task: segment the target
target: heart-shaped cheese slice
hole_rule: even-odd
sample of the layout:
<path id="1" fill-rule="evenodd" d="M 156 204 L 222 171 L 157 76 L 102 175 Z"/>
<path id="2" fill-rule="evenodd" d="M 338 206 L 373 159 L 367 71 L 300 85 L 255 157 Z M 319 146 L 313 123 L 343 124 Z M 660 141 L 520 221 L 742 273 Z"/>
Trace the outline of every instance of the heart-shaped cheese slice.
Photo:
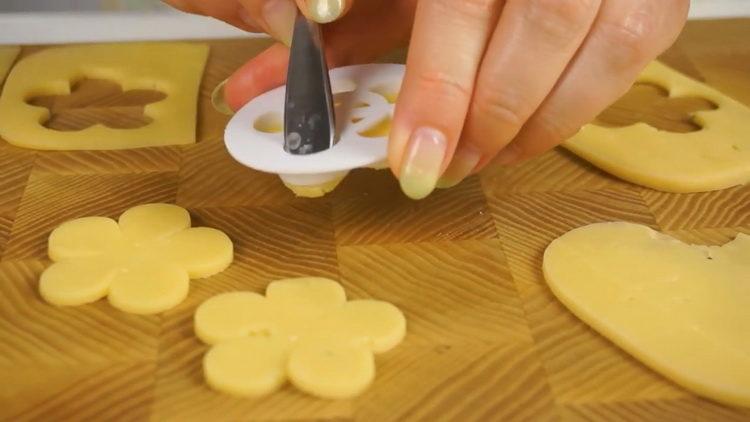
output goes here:
<path id="1" fill-rule="evenodd" d="M 676 133 L 659 130 L 645 123 L 613 128 L 589 124 L 562 145 L 577 155 L 606 171 L 627 181 L 662 191 L 682 193 L 719 190 L 750 182 L 750 108 L 710 87 L 687 77 L 658 62 L 652 62 L 639 77 L 637 82 L 660 86 L 668 90 L 670 97 L 699 97 L 710 101 L 717 105 L 717 110 L 700 111 L 694 114 L 694 121 L 703 128 L 699 131 L 687 133 Z"/>
<path id="2" fill-rule="evenodd" d="M 750 236 L 740 234 L 735 240 L 720 247 L 689 245 L 644 226 L 628 223 L 600 223 L 572 230 L 551 243 L 545 252 L 543 268 L 546 281 L 558 299 L 577 316 L 597 331 L 653 369 L 693 392 L 729 404 L 750 406 Z"/>

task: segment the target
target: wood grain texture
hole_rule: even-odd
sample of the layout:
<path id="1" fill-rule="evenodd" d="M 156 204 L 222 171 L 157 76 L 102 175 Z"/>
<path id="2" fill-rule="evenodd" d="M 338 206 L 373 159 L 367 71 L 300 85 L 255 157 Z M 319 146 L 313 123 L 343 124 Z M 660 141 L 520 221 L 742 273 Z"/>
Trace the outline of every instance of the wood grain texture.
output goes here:
<path id="1" fill-rule="evenodd" d="M 572 192 L 584 190 L 588 191 L 627 187 L 631 185 L 612 176 L 587 163 L 567 150 L 556 149 L 536 158 L 514 166 L 492 166 L 483 171 L 480 176 L 484 190 L 488 196 L 495 197 L 510 194 L 540 192 Z"/>
<path id="2" fill-rule="evenodd" d="M 256 206 L 286 203 L 294 200 L 294 195 L 283 184 L 277 176 L 261 173 L 243 166 L 228 157 L 221 135 L 215 136 L 184 149 L 179 177 L 180 179 L 177 200 L 178 205 L 189 207 L 211 207 Z"/>
<path id="3" fill-rule="evenodd" d="M 567 421 L 636 421 L 651 422 L 674 421 L 707 421 L 740 422 L 750 420 L 750 411 L 743 409 L 732 409 L 701 399 L 692 397 L 670 400 L 663 400 L 621 401 L 574 405 L 567 405 L 563 407 L 562 414 Z"/>
<path id="4" fill-rule="evenodd" d="M 341 191 L 333 195 L 333 219 L 336 230 L 337 244 L 378 244 L 496 238 L 496 234 L 487 207 L 484 194 L 476 178 L 471 178 L 453 189 L 436 192 L 425 200 L 416 202 L 405 197 L 389 171 L 363 170 L 350 175 L 351 179 L 344 181 Z"/>
<path id="5" fill-rule="evenodd" d="M 37 280 L 47 263 L 37 260 L 7 261 L 0 263 L 0 346 L 3 352 L 0 358 L 0 367 L 9 370 L 18 366 L 51 365 L 85 365 L 89 364 L 106 365 L 117 362 L 150 361 L 156 356 L 157 337 L 159 333 L 159 317 L 153 316 L 146 317 L 114 312 L 105 300 L 83 307 L 61 307 L 51 306 L 42 300 L 37 291 Z"/>
<path id="6" fill-rule="evenodd" d="M 133 150 L 95 151 L 51 151 L 39 155 L 35 161 L 34 170 L 38 173 L 47 173 L 63 175 L 104 174 L 133 174 L 167 172 L 178 172 L 181 164 L 183 147 L 175 146 L 167 146 L 155 148 L 145 148 Z"/>
<path id="7" fill-rule="evenodd" d="M 49 112 L 49 118 L 42 124 L 46 127 L 58 131 L 79 131 L 98 124 L 115 129 L 128 129 L 144 127 L 154 120 L 144 114 L 146 105 L 158 102 L 166 98 L 166 94 L 158 91 L 148 90 L 132 90 L 124 91 L 118 83 L 102 79 L 88 79 L 84 78 L 72 84 L 70 93 L 66 95 L 52 95 L 33 97 L 28 100 L 29 104 L 39 107 L 45 107 Z"/>
<path id="8" fill-rule="evenodd" d="M 34 152 L 15 149 L 0 141 L 0 380 L 0 420 L 60 421 L 67 420 L 199 421 L 276 420 L 444 420 L 625 421 L 750 420 L 750 412 L 700 399 L 645 367 L 574 317 L 551 294 L 541 274 L 542 253 L 550 241 L 569 230 L 590 223 L 618 220 L 642 223 L 693 243 L 722 244 L 741 232 L 750 233 L 750 192 L 745 186 L 706 194 L 678 195 L 655 192 L 612 177 L 560 149 L 513 168 L 494 166 L 453 189 L 439 192 L 421 203 L 404 199 L 389 171 L 356 170 L 332 194 L 320 200 L 297 200 L 276 177 L 255 172 L 234 162 L 223 147 L 223 128 L 229 118 L 211 109 L 211 90 L 242 63 L 268 45 L 268 41 L 236 40 L 214 42 L 200 91 L 198 141 L 195 145 L 110 152 Z M 409 334 L 399 347 L 377 358 L 377 377 L 370 390 L 357 399 L 333 402 L 311 398 L 290 387 L 263 399 L 241 399 L 215 393 L 203 381 L 201 359 L 207 348 L 194 336 L 192 317 L 198 304 L 218 293 L 240 290 L 261 292 L 272 279 L 316 274 L 342 281 L 350 298 L 375 298 L 390 301 L 405 311 Z M 116 216 L 134 204 L 172 201 L 188 208 L 196 225 L 208 225 L 225 231 L 235 243 L 236 263 L 216 277 L 192 281 L 190 295 L 181 305 L 159 316 L 131 316 L 115 310 L 105 301 L 74 308 L 59 308 L 43 303 L 37 292 L 37 278 L 48 262 L 45 247 L 50 230 L 66 219 L 88 215 Z M 750 21 L 692 22 L 673 49 L 664 54 L 665 62 L 750 104 Z M 25 47 L 22 56 L 45 47 Z M 403 51 L 388 59 L 404 59 Z"/>
<path id="9" fill-rule="evenodd" d="M 24 188 L 33 166 L 35 154 L 31 152 L 22 150 L 5 145 L 0 145 L 0 169 L 2 172 L 0 179 L 0 215 L 11 216 L 15 214 L 16 209 L 24 191 Z"/>
<path id="10" fill-rule="evenodd" d="M 128 208 L 140 204 L 158 202 L 175 202 L 177 187 L 177 175 L 173 173 L 166 173 L 115 175 L 56 175 L 32 173 L 26 186 L 6 249 L 3 259 L 38 258 L 46 257 L 47 237 L 52 229 L 67 220 L 81 216 L 94 215 L 117 217 Z"/>
<path id="11" fill-rule="evenodd" d="M 733 226 L 740 227 L 750 225 L 750 185 L 719 191 L 678 195 L 668 195 L 662 192 L 650 191 L 643 191 L 642 195 L 661 227 L 667 230 L 732 227 Z"/>

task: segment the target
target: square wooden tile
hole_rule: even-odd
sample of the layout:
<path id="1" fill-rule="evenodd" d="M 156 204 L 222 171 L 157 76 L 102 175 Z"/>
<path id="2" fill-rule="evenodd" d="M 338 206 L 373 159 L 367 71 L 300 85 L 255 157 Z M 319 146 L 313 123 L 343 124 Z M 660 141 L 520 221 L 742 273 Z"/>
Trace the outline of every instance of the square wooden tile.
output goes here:
<path id="1" fill-rule="evenodd" d="M 34 260 L 0 262 L 0 339 L 14 339 L 0 342 L 0 366 L 19 365 L 23 366 L 46 365 L 106 365 L 116 362 L 138 362 L 152 360 L 156 357 L 157 337 L 159 333 L 159 316 L 142 316 L 125 313 L 111 307 L 105 299 L 94 303 L 75 307 L 56 307 L 45 302 L 38 293 L 38 278 L 46 266 L 45 262 Z"/>
<path id="2" fill-rule="evenodd" d="M 12 217 L 15 213 L 19 202 L 23 193 L 35 159 L 35 153 L 10 146 L 0 144 L 0 215 L 8 217 Z"/>
<path id="3" fill-rule="evenodd" d="M 438 191 L 422 201 L 414 201 L 406 197 L 400 190 L 398 185 L 388 171 L 365 171 L 351 173 L 331 199 L 334 204 L 333 215 L 336 232 L 336 240 L 338 245 L 355 245 L 492 239 L 497 236 L 489 215 L 484 195 L 477 179 L 473 178 L 450 190 Z"/>
<path id="4" fill-rule="evenodd" d="M 203 207 L 219 207 L 258 206 L 288 203 L 295 199 L 294 194 L 284 186 L 278 176 L 255 171 L 240 164 L 230 157 L 221 139 L 211 139 L 184 149 L 180 174 L 177 201 L 179 205 L 192 208 Z"/>
<path id="5" fill-rule="evenodd" d="M 28 365 L 21 369 L 15 368 L 13 373 L 19 375 L 10 383 L 4 383 L 0 390 L 0 398 L 10 400 L 2 400 L 3 406 L 1 414 L 4 420 L 23 421 L 75 421 L 90 420 L 149 421 L 150 407 L 153 397 L 154 373 L 157 365 L 154 361 L 132 362 L 113 362 L 108 364 L 42 365 L 36 364 Z M 15 401 L 15 397 L 24 399 Z M 3 369 L 0 365 L 0 374 Z"/>
<path id="6" fill-rule="evenodd" d="M 419 347 L 407 339 L 402 346 L 378 358 L 378 377 L 370 389 L 355 401 L 355 420 L 370 421 L 437 420 L 488 421 L 493 420 L 502 421 L 511 420 L 546 421 L 557 420 L 557 410 L 542 367 L 532 344 L 517 343 L 497 345 L 475 345 L 459 344 L 451 346 Z"/>
<path id="7" fill-rule="evenodd" d="M 52 175 L 33 172 L 25 190 L 3 259 L 46 258 L 46 241 L 51 231 L 60 224 L 70 219 L 88 216 L 100 216 L 117 217 L 128 208 L 142 204 L 159 202 L 174 203 L 177 189 L 177 175 L 173 173 L 158 173 L 138 175 Z"/>
<path id="8" fill-rule="evenodd" d="M 541 270 L 544 250 L 556 238 L 573 229 L 594 223 L 616 221 L 627 221 L 646 225 L 658 229 L 656 221 L 637 191 L 616 189 L 618 190 L 588 191 L 561 193 L 554 192 L 522 194 L 491 198 L 488 201 L 513 277 L 521 291 L 529 285 L 538 285 L 544 283 Z"/>
<path id="9" fill-rule="evenodd" d="M 518 295 L 497 240 L 485 240 L 393 245 L 339 246 L 338 255 L 342 281 L 350 297 L 377 298 L 394 304 L 405 313 L 409 326 L 409 336 L 431 345 L 462 343 L 489 343 L 528 342 L 531 338 Z"/>
<path id="10" fill-rule="evenodd" d="M 664 230 L 739 227 L 750 226 L 750 185 L 719 191 L 679 195 L 648 190 L 643 190 L 642 195 L 660 225 Z"/>
<path id="11" fill-rule="evenodd" d="M 2 215 L 0 213 L 0 262 L 2 259 L 7 241 L 9 239 L 12 226 L 14 219 L 12 216 Z"/>
<path id="12" fill-rule="evenodd" d="M 185 301 L 163 314 L 163 325 L 168 326 L 183 320 L 192 327 L 192 317 L 197 307 L 204 301 L 217 294 L 235 291 L 251 291 L 262 294 L 269 283 L 278 279 L 316 276 L 339 280 L 339 273 L 330 215 L 330 207 L 327 203 L 303 200 L 288 205 L 269 207 L 192 209 L 193 226 L 206 226 L 221 230 L 229 236 L 234 246 L 234 263 L 224 271 L 208 278 L 191 280 L 190 293 Z M 173 328 L 164 328 L 165 332 Z"/>
<path id="13" fill-rule="evenodd" d="M 540 355 L 551 387 L 558 403 L 587 403 L 608 402 L 618 400 L 657 400 L 684 397 L 690 394 L 630 356 L 608 340 L 591 329 L 565 308 L 554 296 L 547 286 L 540 285 L 526 288 L 522 294 L 523 306 L 535 340 L 536 348 Z"/>
<path id="14" fill-rule="evenodd" d="M 254 282 L 266 284 L 277 279 L 290 277 L 315 276 L 338 278 L 338 267 L 336 261 L 336 251 L 333 234 L 330 205 L 325 202 L 299 200 L 285 205 L 260 207 L 212 208 L 192 210 L 196 225 L 204 225 L 222 230 L 233 240 L 235 251 L 235 264 L 248 269 L 246 273 Z"/>
<path id="15" fill-rule="evenodd" d="M 145 148 L 126 150 L 102 151 L 55 151 L 39 152 L 34 168 L 36 172 L 42 174 L 47 173 L 64 175 L 95 174 L 134 174 L 168 172 L 178 172 L 180 167 L 181 152 L 184 147 L 178 146 L 164 146 L 166 147 Z"/>
<path id="16" fill-rule="evenodd" d="M 637 189 L 634 185 L 621 180 L 602 171 L 566 150 L 561 147 L 552 150 L 536 158 L 515 166 L 509 166 L 491 165 L 481 172 L 482 185 L 486 194 L 491 197 L 496 197 L 511 194 L 538 192 L 572 192 L 584 190 L 588 191 L 619 188 L 628 189 Z"/>
<path id="17" fill-rule="evenodd" d="M 716 421 L 737 422 L 750 420 L 750 412 L 746 409 L 731 408 L 706 400 L 694 397 L 677 399 L 652 401 L 646 400 L 631 401 L 631 400 L 608 402 L 565 405 L 561 407 L 562 421 L 590 421 L 595 420 L 618 421 L 636 420 L 646 422 Z"/>

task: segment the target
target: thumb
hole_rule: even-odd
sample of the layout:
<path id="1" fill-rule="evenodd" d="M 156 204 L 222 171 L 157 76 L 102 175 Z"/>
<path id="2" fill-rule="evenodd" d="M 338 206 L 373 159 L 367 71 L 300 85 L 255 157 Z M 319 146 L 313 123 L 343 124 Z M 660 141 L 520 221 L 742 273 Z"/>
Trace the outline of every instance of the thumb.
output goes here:
<path id="1" fill-rule="evenodd" d="M 298 6 L 303 13 L 309 18 L 319 23 L 329 23 L 337 20 L 344 16 L 350 9 L 354 0 L 296 0 Z"/>

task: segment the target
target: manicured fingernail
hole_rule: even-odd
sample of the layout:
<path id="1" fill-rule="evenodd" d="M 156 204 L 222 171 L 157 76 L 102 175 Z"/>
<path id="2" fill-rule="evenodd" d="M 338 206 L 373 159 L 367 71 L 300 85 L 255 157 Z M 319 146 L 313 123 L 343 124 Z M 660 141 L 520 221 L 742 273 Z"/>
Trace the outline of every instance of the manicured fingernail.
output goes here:
<path id="1" fill-rule="evenodd" d="M 263 17 L 267 25 L 271 36 L 277 40 L 288 46 L 291 44 L 294 24 L 297 13 L 297 7 L 292 0 L 272 0 L 266 2 L 263 7 L 262 12 Z"/>
<path id="2" fill-rule="evenodd" d="M 422 199 L 426 197 L 435 189 L 447 148 L 446 136 L 438 130 L 427 127 L 423 127 L 414 131 L 410 138 L 400 174 L 400 184 L 404 193 L 412 199 Z"/>
<path id="3" fill-rule="evenodd" d="M 463 181 L 475 169 L 481 158 L 481 152 L 471 145 L 460 145 L 456 151 L 450 164 L 437 183 L 437 187 L 442 189 L 454 187 Z"/>
<path id="4" fill-rule="evenodd" d="M 498 164 L 503 165 L 508 165 L 516 163 L 520 157 L 521 152 L 515 145 L 511 144 L 503 149 L 496 157 L 494 161 Z"/>
<path id="5" fill-rule="evenodd" d="M 309 12 L 314 20 L 320 23 L 329 23 L 339 18 L 343 10 L 343 0 L 310 0 L 308 4 L 309 6 Z"/>
<path id="6" fill-rule="evenodd" d="M 228 80 L 228 79 L 218 84 L 214 89 L 211 96 L 211 102 L 214 109 L 223 114 L 229 115 L 233 115 L 234 111 L 230 108 L 225 99 L 224 88 Z"/>

